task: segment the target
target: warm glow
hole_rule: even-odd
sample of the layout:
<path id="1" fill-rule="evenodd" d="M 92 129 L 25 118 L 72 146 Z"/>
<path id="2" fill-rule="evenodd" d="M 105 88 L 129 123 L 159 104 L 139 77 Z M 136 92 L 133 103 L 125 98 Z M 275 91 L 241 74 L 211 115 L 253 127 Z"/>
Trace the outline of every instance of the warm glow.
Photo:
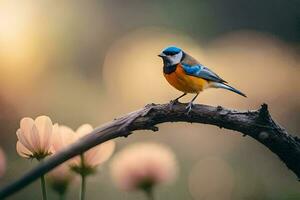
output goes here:
<path id="1" fill-rule="evenodd" d="M 25 55 L 24 54 L 26 51 L 26 47 L 28 47 L 28 35 L 32 26 L 32 15 L 31 11 L 28 6 L 24 6 L 21 2 L 9 1 L 0 1 L 0 36 L 1 52 L 1 56 L 8 60 L 18 59 L 22 59 Z M 0 66 L 4 67 L 3 65 Z"/>
<path id="2" fill-rule="evenodd" d="M 2 87 L 12 87 L 21 83 L 27 82 L 35 76 L 41 66 L 42 57 L 36 48 L 37 46 L 37 39 L 36 35 L 37 29 L 36 25 L 37 19 L 34 4 L 29 2 L 11 1 L 0 1 L 0 47 L 1 45 L 0 54 L 0 71 L 1 69 L 0 79 Z"/>

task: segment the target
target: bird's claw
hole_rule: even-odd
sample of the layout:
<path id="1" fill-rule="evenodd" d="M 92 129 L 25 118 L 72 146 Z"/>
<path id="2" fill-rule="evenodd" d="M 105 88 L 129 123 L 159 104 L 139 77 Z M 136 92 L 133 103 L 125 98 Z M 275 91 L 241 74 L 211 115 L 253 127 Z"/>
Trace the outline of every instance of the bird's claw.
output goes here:
<path id="1" fill-rule="evenodd" d="M 175 100 L 171 100 L 169 104 L 170 104 L 170 109 L 173 110 L 173 106 L 179 102 L 176 98 Z"/>
<path id="2" fill-rule="evenodd" d="M 189 115 L 192 109 L 193 105 L 194 104 L 190 103 L 186 106 L 187 114 Z"/>

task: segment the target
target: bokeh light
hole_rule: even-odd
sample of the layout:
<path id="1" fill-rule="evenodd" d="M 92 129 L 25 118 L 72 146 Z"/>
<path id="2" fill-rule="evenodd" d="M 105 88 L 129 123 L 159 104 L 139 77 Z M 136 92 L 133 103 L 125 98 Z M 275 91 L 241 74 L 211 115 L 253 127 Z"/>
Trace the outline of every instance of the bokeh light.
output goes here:
<path id="1" fill-rule="evenodd" d="M 38 36 L 39 38 L 37 27 L 35 22 L 37 21 L 37 15 L 36 8 L 32 2 L 21 2 L 13 0 L 11 1 L 4 0 L 0 2 L 0 68 L 1 72 L 0 77 L 0 84 L 3 91 L 7 92 L 7 95 L 11 95 L 14 90 L 18 90 L 18 87 L 23 86 L 29 86 L 39 73 L 43 67 L 44 55 L 39 50 L 37 46 Z"/>
<path id="2" fill-rule="evenodd" d="M 193 168 L 190 173 L 189 178 L 189 189 L 192 195 L 195 200 L 217 200 L 219 199 L 228 200 L 232 199 L 232 193 L 234 186 L 234 175 L 233 171 L 231 167 L 227 162 L 222 159 L 214 157 L 209 157 L 200 160 Z"/>

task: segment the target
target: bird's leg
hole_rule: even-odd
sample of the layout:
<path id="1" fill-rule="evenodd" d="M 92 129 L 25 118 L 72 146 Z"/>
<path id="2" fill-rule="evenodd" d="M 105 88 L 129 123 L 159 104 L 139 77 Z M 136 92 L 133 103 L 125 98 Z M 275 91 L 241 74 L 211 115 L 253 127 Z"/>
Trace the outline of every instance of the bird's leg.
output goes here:
<path id="1" fill-rule="evenodd" d="M 184 93 L 175 99 L 170 102 L 179 102 L 177 101 L 188 93 Z"/>
<path id="2" fill-rule="evenodd" d="M 189 114 L 192 109 L 193 103 L 198 96 L 199 94 L 198 92 L 195 96 L 195 98 L 194 96 L 192 100 L 191 100 L 186 108 L 187 110 L 187 114 Z"/>
<path id="3" fill-rule="evenodd" d="M 170 106 L 172 110 L 174 104 L 178 103 L 178 100 L 187 94 L 188 93 L 184 93 L 175 99 L 170 101 Z"/>

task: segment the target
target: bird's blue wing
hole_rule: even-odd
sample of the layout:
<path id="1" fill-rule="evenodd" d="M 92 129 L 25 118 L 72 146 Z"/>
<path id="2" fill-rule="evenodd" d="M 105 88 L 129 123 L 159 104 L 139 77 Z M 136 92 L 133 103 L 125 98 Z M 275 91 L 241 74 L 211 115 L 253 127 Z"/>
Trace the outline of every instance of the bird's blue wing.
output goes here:
<path id="1" fill-rule="evenodd" d="M 211 81 L 222 83 L 226 83 L 226 81 L 221 78 L 215 73 L 206 67 L 202 65 L 199 64 L 190 66 L 192 65 L 184 64 L 183 62 L 182 66 L 184 70 L 187 75 L 193 76 L 205 79 Z"/>

